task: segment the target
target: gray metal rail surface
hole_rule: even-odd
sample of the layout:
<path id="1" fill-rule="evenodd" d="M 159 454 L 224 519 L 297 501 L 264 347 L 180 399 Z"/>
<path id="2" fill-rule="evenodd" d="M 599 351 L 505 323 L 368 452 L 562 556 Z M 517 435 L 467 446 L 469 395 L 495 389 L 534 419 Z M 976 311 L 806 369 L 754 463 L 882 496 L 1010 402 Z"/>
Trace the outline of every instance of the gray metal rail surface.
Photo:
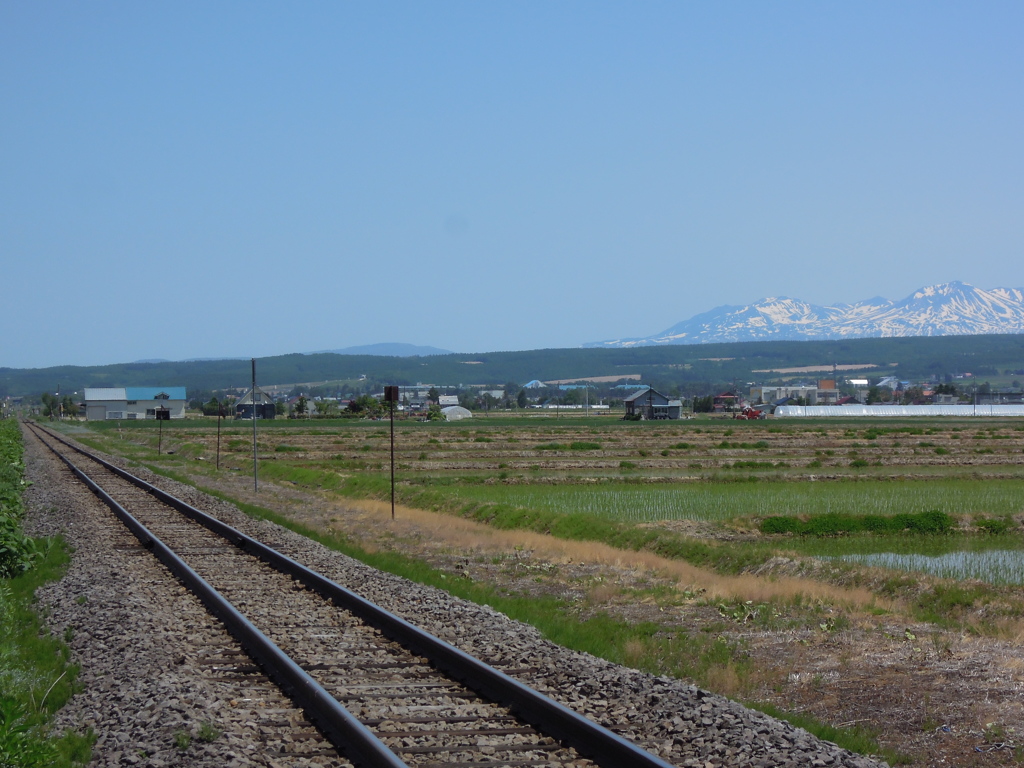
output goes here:
<path id="1" fill-rule="evenodd" d="M 488 700 L 506 706 L 527 723 L 577 750 L 604 768 L 674 768 L 670 764 L 594 722 L 317 573 L 285 555 L 128 472 L 44 429 L 47 435 L 96 462 L 215 533 L 355 615 L 407 649 L 428 659 L 435 667 Z M 272 678 L 298 700 L 313 723 L 324 728 L 326 736 L 356 762 L 360 756 L 372 768 L 405 766 L 378 739 L 171 551 L 65 457 L 54 451 L 117 515 L 191 590 L 195 579 L 210 596 L 192 589 L 222 621 Z M 377 752 L 375 744 L 387 752 L 390 760 Z M 250 650 L 250 643 L 259 645 L 260 650 Z M 320 715 L 321 705 L 328 714 Z"/>
<path id="2" fill-rule="evenodd" d="M 407 764 L 401 760 L 311 677 L 176 554 L 70 460 L 54 450 L 53 451 L 86 486 L 105 503 L 146 548 L 150 550 L 224 625 L 254 660 L 305 712 L 309 718 L 337 748 L 342 749 L 354 763 L 372 768 L 408 768 Z"/>

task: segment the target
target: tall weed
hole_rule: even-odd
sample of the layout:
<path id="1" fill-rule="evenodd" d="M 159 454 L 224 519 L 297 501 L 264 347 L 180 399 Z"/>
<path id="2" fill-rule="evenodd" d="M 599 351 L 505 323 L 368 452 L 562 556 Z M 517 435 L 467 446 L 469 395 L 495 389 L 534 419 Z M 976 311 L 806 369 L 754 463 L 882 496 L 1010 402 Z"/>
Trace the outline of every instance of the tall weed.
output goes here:
<path id="1" fill-rule="evenodd" d="M 40 552 L 34 541 L 21 532 L 23 510 L 21 495 L 26 483 L 24 479 L 23 450 L 22 438 L 18 424 L 14 419 L 0 420 L 0 578 L 8 578 L 26 571 L 39 556 Z"/>

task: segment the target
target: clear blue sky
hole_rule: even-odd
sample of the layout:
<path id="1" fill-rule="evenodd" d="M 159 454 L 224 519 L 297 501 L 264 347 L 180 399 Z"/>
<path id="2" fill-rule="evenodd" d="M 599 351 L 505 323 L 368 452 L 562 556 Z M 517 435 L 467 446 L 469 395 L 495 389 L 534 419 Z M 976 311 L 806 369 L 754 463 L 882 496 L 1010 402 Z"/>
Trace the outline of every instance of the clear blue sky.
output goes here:
<path id="1" fill-rule="evenodd" d="M 0 2 L 0 239 L 3 335 L 0 368 L 112 363 L 140 359 L 267 355 L 397 341 L 470 352 L 574 346 L 608 338 L 649 335 L 716 306 L 786 295 L 823 305 L 882 296 L 899 299 L 921 286 L 958 279 L 984 288 L 1024 286 L 1024 2 L 690 3 L 527 2 L 507 3 Z"/>

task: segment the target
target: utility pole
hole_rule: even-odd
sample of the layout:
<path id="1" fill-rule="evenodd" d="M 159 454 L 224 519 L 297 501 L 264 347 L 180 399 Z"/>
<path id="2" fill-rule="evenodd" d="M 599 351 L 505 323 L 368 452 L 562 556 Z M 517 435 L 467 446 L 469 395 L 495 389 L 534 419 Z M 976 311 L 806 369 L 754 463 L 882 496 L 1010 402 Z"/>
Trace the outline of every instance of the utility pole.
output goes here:
<path id="1" fill-rule="evenodd" d="M 251 393 L 252 405 L 252 409 L 251 413 L 252 417 L 253 437 L 253 464 L 254 492 L 258 493 L 257 435 L 256 412 L 256 377 L 255 358 L 251 358 L 252 372 L 252 389 Z"/>

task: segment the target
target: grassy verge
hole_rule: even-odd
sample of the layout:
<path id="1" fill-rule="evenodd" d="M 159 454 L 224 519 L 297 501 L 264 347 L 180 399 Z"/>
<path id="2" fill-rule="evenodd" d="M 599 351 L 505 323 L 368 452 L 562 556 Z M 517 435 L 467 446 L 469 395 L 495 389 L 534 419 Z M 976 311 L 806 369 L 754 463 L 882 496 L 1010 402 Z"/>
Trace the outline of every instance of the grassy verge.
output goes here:
<path id="1" fill-rule="evenodd" d="M 33 595 L 39 586 L 60 577 L 69 558 L 61 541 L 50 541 L 44 550 L 42 560 L 29 571 L 12 579 L 0 581 L 0 764 L 6 768 L 43 768 L 84 765 L 91 759 L 92 734 L 67 733 L 52 735 L 49 724 L 54 714 L 67 702 L 74 690 L 77 668 L 68 662 L 68 647 L 46 631 L 33 605 Z"/>
<path id="2" fill-rule="evenodd" d="M 49 724 L 53 716 L 66 702 L 74 690 L 77 668 L 68 662 L 68 647 L 47 632 L 34 608 L 34 593 L 39 586 L 60 577 L 69 558 L 61 540 L 34 540 L 24 536 L 20 528 L 22 511 L 21 492 L 24 486 L 20 432 L 14 420 L 0 421 L 0 452 L 3 456 L 0 474 L 0 518 L 4 535 L 0 541 L 4 571 L 0 580 L 0 766 L 7 768 L 44 768 L 83 765 L 91 759 L 92 736 L 68 732 L 61 735 L 52 735 Z"/>

